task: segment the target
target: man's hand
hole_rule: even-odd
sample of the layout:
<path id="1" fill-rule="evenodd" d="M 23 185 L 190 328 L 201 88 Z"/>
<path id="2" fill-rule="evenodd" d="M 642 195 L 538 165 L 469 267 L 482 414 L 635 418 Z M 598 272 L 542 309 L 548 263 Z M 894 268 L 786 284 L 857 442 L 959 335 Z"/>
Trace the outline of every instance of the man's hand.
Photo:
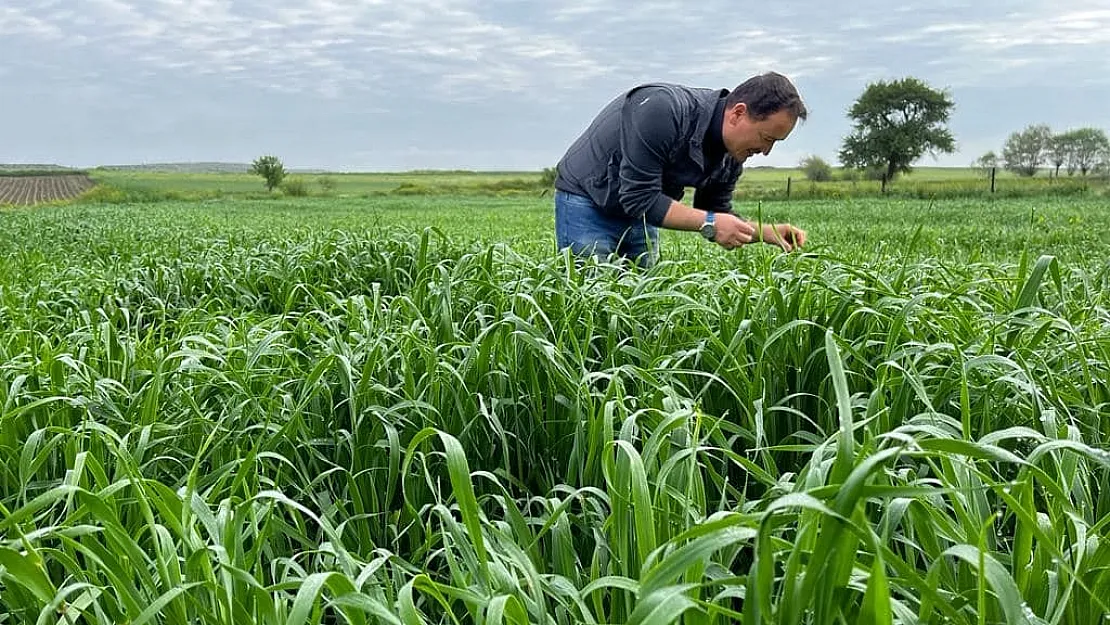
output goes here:
<path id="1" fill-rule="evenodd" d="M 806 237 L 805 231 L 789 224 L 763 224 L 761 232 L 761 240 L 766 243 L 778 246 L 788 253 L 795 248 L 804 246 Z"/>
<path id="2" fill-rule="evenodd" d="M 731 212 L 718 212 L 715 217 L 716 243 L 729 250 L 757 241 L 762 241 L 780 246 L 786 251 L 790 251 L 805 244 L 805 232 L 789 224 L 764 224 L 760 230 L 756 224 L 744 220 Z M 690 231 L 698 231 L 706 219 L 706 211 L 699 209 L 695 209 L 677 201 L 672 201 L 663 219 L 662 226 L 670 229 Z"/>
<path id="3" fill-rule="evenodd" d="M 754 240 L 756 229 L 754 225 L 741 219 L 732 213 L 718 213 L 715 218 L 716 230 L 715 242 L 727 249 L 732 249 L 751 242 Z"/>

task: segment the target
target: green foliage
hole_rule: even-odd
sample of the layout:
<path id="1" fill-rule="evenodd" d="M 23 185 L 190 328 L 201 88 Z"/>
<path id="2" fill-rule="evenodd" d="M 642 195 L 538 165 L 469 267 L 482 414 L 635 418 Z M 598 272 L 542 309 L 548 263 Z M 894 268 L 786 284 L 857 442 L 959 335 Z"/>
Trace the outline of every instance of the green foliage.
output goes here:
<path id="1" fill-rule="evenodd" d="M 400 173 L 338 174 L 332 176 L 345 196 L 363 198 L 391 196 L 448 198 L 462 196 L 509 197 L 550 197 L 550 188 L 540 184 L 540 172 L 530 175 L 514 172 L 444 172 L 422 173 L 404 172 Z M 132 196 L 143 202 L 161 199 L 203 200 L 220 198 L 260 199 L 271 195 L 257 186 L 257 177 L 247 174 L 170 174 L 143 172 L 97 171 L 92 176 L 98 184 L 117 189 L 125 196 Z M 878 183 L 884 170 L 875 167 L 873 180 L 862 180 L 863 172 L 854 168 L 836 168 L 836 180 L 804 185 L 795 184 L 804 176 L 803 170 L 792 168 L 756 168 L 748 169 L 738 182 L 735 197 L 741 201 L 752 199 L 778 200 L 786 198 L 787 177 L 792 175 L 794 184 L 789 198 L 863 198 L 879 196 L 883 187 Z M 887 184 L 887 194 L 900 197 L 989 197 L 990 185 L 971 168 L 920 168 Z M 1096 190 L 1106 182 L 1100 176 L 1076 177 L 1074 182 L 1062 176 L 1060 185 L 1046 185 L 1043 178 L 1021 178 L 999 169 L 998 193 L 1010 197 L 1048 197 Z"/>
<path id="2" fill-rule="evenodd" d="M 337 185 L 334 177 L 327 175 L 321 175 L 317 177 L 317 183 L 320 187 L 322 192 L 325 194 L 331 194 L 335 190 Z"/>
<path id="3" fill-rule="evenodd" d="M 999 167 L 999 158 L 994 151 L 988 151 L 973 162 L 972 166 L 981 177 L 989 177 L 992 171 Z"/>
<path id="4" fill-rule="evenodd" d="M 885 179 L 889 181 L 893 180 L 896 173 L 892 174 L 888 172 L 888 169 L 881 166 L 872 166 L 862 169 L 862 177 L 867 180 L 872 181 L 881 181 Z"/>
<path id="5" fill-rule="evenodd" d="M 92 204 L 145 204 L 162 202 L 211 200 L 227 197 L 227 193 L 217 189 L 197 190 L 185 190 L 169 188 L 153 188 L 100 183 L 80 196 L 80 202 Z"/>
<path id="6" fill-rule="evenodd" d="M 285 179 L 281 184 L 281 188 L 284 194 L 293 197 L 303 197 L 308 195 L 309 190 L 307 181 L 301 176 L 292 176 Z"/>
<path id="7" fill-rule="evenodd" d="M 538 195 L 543 193 L 547 188 L 544 183 L 529 178 L 505 178 L 497 180 L 482 180 L 465 183 L 438 183 L 431 181 L 426 183 L 414 182 L 403 182 L 390 192 L 397 195 L 422 195 L 451 196 L 465 194 L 522 195 Z"/>
<path id="8" fill-rule="evenodd" d="M 286 174 L 283 164 L 278 157 L 271 155 L 264 155 L 252 162 L 251 173 L 260 176 L 264 179 L 267 190 L 272 192 L 276 188 L 280 186 Z"/>
<path id="9" fill-rule="evenodd" d="M 665 233 L 665 263 L 646 273 L 551 253 L 549 200 L 396 197 L 367 202 L 315 198 L 272 202 L 170 203 L 142 212 L 128 206 L 79 206 L 10 213 L 0 234 L 0 304 L 0 616 L 11 623 L 578 623 L 1099 623 L 1107 612 L 1110 508 L 1110 383 L 1107 214 L 1101 201 L 933 202 L 861 200 L 780 205 L 813 236 L 809 253 L 784 255 L 765 245 L 726 252 L 688 233 Z"/>
<path id="10" fill-rule="evenodd" d="M 849 117 L 853 122 L 853 132 L 845 138 L 839 154 L 840 160 L 845 166 L 862 168 L 881 167 L 889 181 L 898 173 L 910 173 L 912 164 L 925 154 L 950 153 L 955 151 L 955 140 L 946 125 L 954 104 L 946 91 L 934 89 L 919 79 L 909 77 L 888 82 L 880 81 L 870 84 L 849 110 Z"/>
<path id="11" fill-rule="evenodd" d="M 1006 169 L 1020 176 L 1032 177 L 1045 162 L 1053 141 L 1053 134 L 1048 124 L 1031 124 L 1022 130 L 1011 133 L 1008 137 L 1002 150 L 1002 160 Z"/>
<path id="12" fill-rule="evenodd" d="M 1088 127 L 1072 130 L 1058 135 L 1056 141 L 1057 149 L 1062 151 L 1068 174 L 1072 175 L 1077 171 L 1084 176 L 1091 172 L 1110 152 L 1110 139 L 1103 129 Z"/>
<path id="13" fill-rule="evenodd" d="M 860 171 L 855 168 L 845 167 L 840 170 L 838 177 L 841 180 L 848 182 L 856 182 L 862 177 Z"/>
<path id="14" fill-rule="evenodd" d="M 1073 140 L 1074 135 L 1067 133 L 1053 135 L 1049 140 L 1046 147 L 1045 155 L 1047 163 L 1051 165 L 1053 169 L 1052 175 L 1059 177 L 1060 169 L 1067 163 L 1074 151 L 1075 147 Z"/>
<path id="15" fill-rule="evenodd" d="M 803 171 L 807 179 L 811 181 L 820 182 L 828 181 L 832 179 L 832 167 L 826 161 L 815 155 L 811 155 L 802 159 L 799 165 Z"/>
<path id="16" fill-rule="evenodd" d="M 1110 181 L 1110 149 L 1108 149 L 1101 154 L 1098 161 L 1093 170 L 1094 174 L 1102 178 L 1107 181 Z"/>
<path id="17" fill-rule="evenodd" d="M 864 199 L 873 197 L 939 199 L 978 198 L 1029 198 L 1082 197 L 1098 190 L 1102 183 L 1091 178 L 1020 178 L 999 176 L 992 194 L 989 179 L 969 178 L 945 180 L 915 180 L 910 177 L 899 178 L 883 186 L 881 178 L 885 171 L 877 169 L 871 169 L 861 173 L 857 170 L 844 170 L 840 180 L 793 186 L 788 197 L 785 184 L 757 184 L 739 185 L 734 195 L 735 201 L 741 204 L 755 200 L 848 199 Z"/>
<path id="18" fill-rule="evenodd" d="M 548 188 L 553 186 L 557 177 L 557 169 L 554 167 L 547 167 L 542 170 L 540 182 L 541 185 Z"/>
<path id="19" fill-rule="evenodd" d="M 1048 124 L 1029 124 L 1020 131 L 1015 131 L 1008 136 L 1002 150 L 1001 164 L 1008 171 L 1020 176 L 1033 177 L 1044 167 L 1049 167 L 1052 176 L 1059 177 L 1062 167 L 1070 177 L 1078 173 L 1084 177 L 1096 171 L 1103 154 L 1110 151 L 1110 140 L 1104 130 L 1092 127 L 1078 128 L 1055 134 Z"/>

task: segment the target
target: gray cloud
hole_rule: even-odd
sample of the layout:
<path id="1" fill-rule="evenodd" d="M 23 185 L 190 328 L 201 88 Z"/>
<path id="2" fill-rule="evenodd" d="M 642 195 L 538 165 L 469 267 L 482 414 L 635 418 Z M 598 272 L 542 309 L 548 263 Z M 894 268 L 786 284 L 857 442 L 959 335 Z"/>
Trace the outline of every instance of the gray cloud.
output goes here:
<path id="1" fill-rule="evenodd" d="M 726 0 L 707 0 L 694 4 L 677 0 L 554 0 L 542 4 L 507 0 L 81 0 L 13 0 L 0 7 L 0 58 L 22 60 L 0 65 L 11 115 L 47 120 L 69 115 L 65 142 L 43 142 L 43 134 L 20 129 L 0 147 L 0 162 L 27 155 L 43 160 L 92 163 L 161 154 L 217 161 L 240 144 L 248 155 L 262 137 L 301 155 L 293 160 L 320 165 L 413 163 L 422 159 L 428 167 L 498 166 L 549 166 L 604 102 L 638 81 L 669 80 L 726 88 L 759 71 L 779 70 L 796 79 L 815 115 L 810 123 L 766 162 L 790 165 L 807 152 L 832 157 L 847 126 L 842 113 L 868 81 L 913 75 L 954 92 L 959 109 L 952 122 L 960 144 L 970 149 L 997 144 L 1009 129 L 1040 120 L 1059 125 L 1110 125 L 1103 102 L 1110 100 L 1110 9 L 1104 0 L 1075 0 L 1064 5 L 1035 0 L 966 3 L 944 0 L 891 4 L 878 0 L 860 0 L 849 7 L 812 0 L 744 8 Z M 1025 93 L 1039 94 L 1036 110 L 1021 101 Z M 946 161 L 962 165 L 976 155 L 960 153 Z M 90 128 L 113 128 L 111 143 Z M 174 131 L 190 127 L 188 142 Z"/>
<path id="2" fill-rule="evenodd" d="M 50 19 L 43 19 L 30 14 L 26 10 L 15 7 L 0 7 L 0 36 L 24 35 L 44 40 L 56 40 L 62 38 L 62 32 L 54 25 Z"/>
<path id="3" fill-rule="evenodd" d="M 184 71 L 205 75 L 239 74 L 240 79 L 256 85 L 288 91 L 313 90 L 328 97 L 362 90 L 368 81 L 415 75 L 446 95 L 465 96 L 468 89 L 519 91 L 535 86 L 540 80 L 558 79 L 569 84 L 601 75 L 605 70 L 568 39 L 522 26 L 509 26 L 481 18 L 473 3 L 455 0 L 407 0 L 403 3 L 372 1 L 350 4 L 332 0 L 278 1 L 182 0 L 85 0 L 81 10 L 56 8 L 74 3 L 53 2 L 33 9 L 7 9 L 0 13 L 0 32 L 41 40 L 68 39 L 70 44 L 90 47 L 122 61 L 138 62 L 156 70 Z"/>

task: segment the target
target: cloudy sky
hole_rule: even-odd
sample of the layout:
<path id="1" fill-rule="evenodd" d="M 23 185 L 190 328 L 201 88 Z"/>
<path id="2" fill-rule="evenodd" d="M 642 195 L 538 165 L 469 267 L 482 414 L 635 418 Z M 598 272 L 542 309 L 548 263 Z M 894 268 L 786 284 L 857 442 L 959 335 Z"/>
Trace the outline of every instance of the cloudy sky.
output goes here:
<path id="1" fill-rule="evenodd" d="M 1044 122 L 1056 129 L 1089 125 L 1110 129 L 1110 0 L 890 1 L 885 0 L 765 2 L 650 0 L 145 0 L 1 0 L 0 13 L 0 162 L 56 163 L 75 166 L 170 161 L 249 161 L 263 153 L 279 154 L 287 166 L 379 171 L 419 168 L 536 169 L 553 164 L 600 107 L 620 91 L 642 81 L 664 80 L 710 87 L 732 87 L 754 73 L 776 69 L 796 80 L 811 115 L 770 157 L 753 157 L 748 165 L 792 165 L 811 152 L 832 161 L 849 126 L 845 112 L 870 81 L 915 76 L 949 91 L 957 104 L 950 123 L 960 152 L 918 164 L 964 165 L 1029 123 Z"/>

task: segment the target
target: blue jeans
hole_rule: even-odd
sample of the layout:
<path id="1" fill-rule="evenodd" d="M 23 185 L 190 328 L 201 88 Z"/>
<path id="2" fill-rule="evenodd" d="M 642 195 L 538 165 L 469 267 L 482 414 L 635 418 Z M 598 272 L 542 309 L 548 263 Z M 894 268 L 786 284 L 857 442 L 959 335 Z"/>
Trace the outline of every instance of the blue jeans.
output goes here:
<path id="1" fill-rule="evenodd" d="M 658 228 L 640 220 L 623 219 L 603 214 L 590 198 L 558 190 L 554 194 L 555 206 L 555 223 L 557 246 L 559 250 L 570 248 L 575 255 L 593 255 L 605 261 L 612 254 L 636 261 L 641 267 L 648 268 L 658 262 Z"/>

